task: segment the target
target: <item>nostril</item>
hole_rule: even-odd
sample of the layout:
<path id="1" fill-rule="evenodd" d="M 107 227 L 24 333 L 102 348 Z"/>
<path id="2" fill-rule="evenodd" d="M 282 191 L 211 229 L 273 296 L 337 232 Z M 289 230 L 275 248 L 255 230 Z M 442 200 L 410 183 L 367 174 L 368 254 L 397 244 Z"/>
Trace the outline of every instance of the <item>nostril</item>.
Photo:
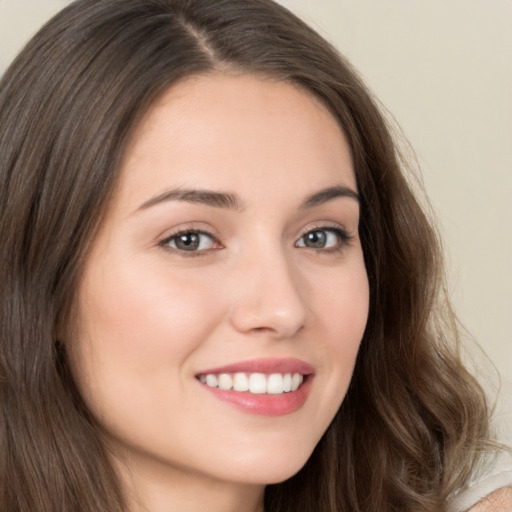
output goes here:
<path id="1" fill-rule="evenodd" d="M 256 327 L 252 329 L 254 333 L 255 332 L 260 332 L 265 333 L 271 331 L 272 331 L 272 329 L 268 327 Z"/>

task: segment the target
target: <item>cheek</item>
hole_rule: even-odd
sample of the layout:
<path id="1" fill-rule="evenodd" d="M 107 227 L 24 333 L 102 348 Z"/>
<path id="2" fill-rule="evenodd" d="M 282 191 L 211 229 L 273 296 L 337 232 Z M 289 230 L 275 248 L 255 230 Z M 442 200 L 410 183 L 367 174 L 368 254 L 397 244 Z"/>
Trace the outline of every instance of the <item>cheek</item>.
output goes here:
<path id="1" fill-rule="evenodd" d="M 326 275 L 321 282 L 318 278 L 311 286 L 314 303 L 313 307 L 315 316 L 319 324 L 325 327 L 329 333 L 326 339 L 330 346 L 331 350 L 343 352 L 345 350 L 352 352 L 357 351 L 365 329 L 369 310 L 369 284 L 361 252 L 361 257 L 353 259 L 335 275 Z"/>
<path id="2" fill-rule="evenodd" d="M 91 271 L 85 278 L 79 294 L 79 319 L 75 337 L 69 343 L 75 374 L 85 395 L 98 397 L 115 389 L 117 393 L 124 395 L 153 386 L 178 386 L 187 369 L 187 358 L 207 337 L 220 313 L 215 307 L 214 292 L 209 292 L 208 282 L 203 279 L 201 286 L 186 279 L 169 279 L 164 272 L 157 269 L 142 273 L 130 265 L 117 264 L 111 271 Z"/>
<path id="3" fill-rule="evenodd" d="M 339 358 L 339 364 L 347 367 L 352 373 L 360 345 L 367 323 L 369 308 L 369 286 L 366 272 L 364 267 L 355 272 L 350 274 L 341 285 L 344 290 L 342 294 L 338 289 L 338 299 L 335 310 L 330 311 L 330 316 L 336 320 L 333 327 L 336 331 L 332 339 L 333 346 L 333 350 Z M 334 300 L 328 303 L 335 304 Z"/>
<path id="4" fill-rule="evenodd" d="M 316 303 L 315 308 L 317 321 L 323 328 L 321 342 L 328 357 L 322 359 L 322 373 L 329 376 L 323 401 L 331 403 L 330 407 L 333 415 L 341 404 L 350 383 L 360 345 L 367 323 L 369 307 L 369 286 L 366 271 L 362 262 L 355 265 L 337 279 L 328 281 L 322 292 L 318 289 L 315 297 Z"/>

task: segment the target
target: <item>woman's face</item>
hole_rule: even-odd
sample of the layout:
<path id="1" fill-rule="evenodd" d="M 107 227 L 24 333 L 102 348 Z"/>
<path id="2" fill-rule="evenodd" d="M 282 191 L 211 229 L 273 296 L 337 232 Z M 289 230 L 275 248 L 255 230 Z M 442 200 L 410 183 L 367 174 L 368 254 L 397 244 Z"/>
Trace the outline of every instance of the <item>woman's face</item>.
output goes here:
<path id="1" fill-rule="evenodd" d="M 66 342 L 72 371 L 88 407 L 106 430 L 114 446 L 133 472 L 152 478 L 165 473 L 240 483 L 263 484 L 286 480 L 303 466 L 338 410 L 349 384 L 368 313 L 368 284 L 358 232 L 359 206 L 352 162 L 344 136 L 331 114 L 312 96 L 289 83 L 268 81 L 252 76 L 210 75 L 190 78 L 172 87 L 155 103 L 140 124 L 124 161 L 118 189 L 90 251 L 78 291 L 78 320 Z"/>

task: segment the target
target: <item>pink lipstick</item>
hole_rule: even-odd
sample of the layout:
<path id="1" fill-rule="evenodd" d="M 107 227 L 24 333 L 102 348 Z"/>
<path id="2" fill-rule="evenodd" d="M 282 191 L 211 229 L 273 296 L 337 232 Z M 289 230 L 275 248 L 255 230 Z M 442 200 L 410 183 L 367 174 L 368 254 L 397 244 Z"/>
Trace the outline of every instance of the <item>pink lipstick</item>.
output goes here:
<path id="1" fill-rule="evenodd" d="M 292 413 L 297 410 L 305 403 L 311 387 L 314 375 L 314 369 L 309 363 L 293 358 L 280 359 L 257 359 L 239 362 L 220 367 L 212 368 L 199 372 L 196 377 L 206 390 L 213 394 L 216 398 L 229 403 L 245 412 L 268 416 L 280 416 Z"/>

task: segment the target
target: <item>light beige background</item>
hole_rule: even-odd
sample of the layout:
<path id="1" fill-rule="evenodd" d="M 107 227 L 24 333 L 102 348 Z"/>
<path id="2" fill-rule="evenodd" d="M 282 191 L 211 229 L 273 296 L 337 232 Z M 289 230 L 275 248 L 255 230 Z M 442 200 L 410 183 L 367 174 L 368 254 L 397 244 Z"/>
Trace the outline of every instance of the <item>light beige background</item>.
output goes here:
<path id="1" fill-rule="evenodd" d="M 451 293 L 459 316 L 493 361 L 507 381 L 512 379 L 512 33 L 512 0 L 280 0 L 283 4 L 294 10 L 337 46 L 353 63 L 382 102 L 393 114 L 416 151 L 423 173 L 427 190 L 439 218 L 447 249 Z M 0 71 L 4 69 L 24 43 L 47 18 L 69 2 L 65 0 L 0 0 Z"/>

